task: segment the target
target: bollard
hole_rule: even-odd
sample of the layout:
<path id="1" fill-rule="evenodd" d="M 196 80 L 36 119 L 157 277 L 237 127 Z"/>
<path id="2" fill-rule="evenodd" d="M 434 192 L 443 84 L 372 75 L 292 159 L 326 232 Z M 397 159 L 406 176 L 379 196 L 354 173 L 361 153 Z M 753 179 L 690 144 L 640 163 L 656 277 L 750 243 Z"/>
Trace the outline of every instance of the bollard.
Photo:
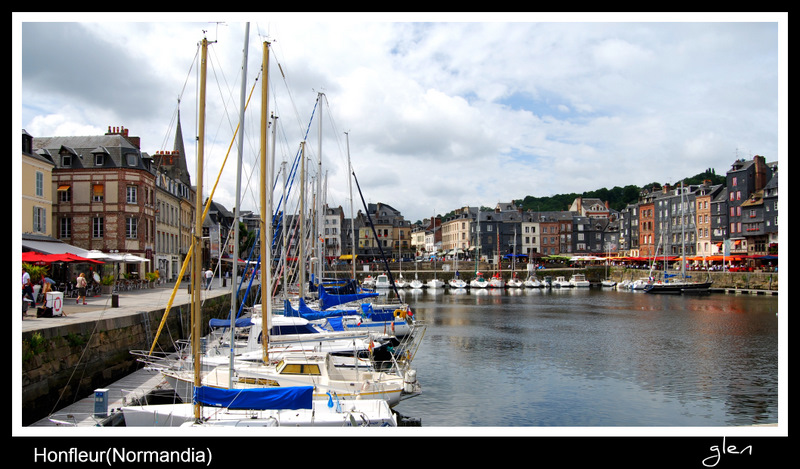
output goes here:
<path id="1" fill-rule="evenodd" d="M 116 308 L 120 307 L 119 306 L 118 294 L 116 293 L 112 293 L 111 300 L 111 307 Z"/>

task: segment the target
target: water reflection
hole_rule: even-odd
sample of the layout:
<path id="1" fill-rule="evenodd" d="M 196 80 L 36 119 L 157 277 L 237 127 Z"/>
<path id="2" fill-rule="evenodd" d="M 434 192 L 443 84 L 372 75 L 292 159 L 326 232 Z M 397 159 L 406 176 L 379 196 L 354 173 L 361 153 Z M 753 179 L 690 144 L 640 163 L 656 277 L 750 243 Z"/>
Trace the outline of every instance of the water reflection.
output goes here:
<path id="1" fill-rule="evenodd" d="M 508 293 L 496 290 L 405 295 L 418 318 L 430 324 L 415 363 L 424 394 L 401 404 L 398 409 L 405 415 L 423 417 L 424 426 L 726 426 L 777 421 L 777 297 L 714 294 L 701 296 L 650 295 L 639 292 L 604 291 L 594 289 L 522 289 Z"/>

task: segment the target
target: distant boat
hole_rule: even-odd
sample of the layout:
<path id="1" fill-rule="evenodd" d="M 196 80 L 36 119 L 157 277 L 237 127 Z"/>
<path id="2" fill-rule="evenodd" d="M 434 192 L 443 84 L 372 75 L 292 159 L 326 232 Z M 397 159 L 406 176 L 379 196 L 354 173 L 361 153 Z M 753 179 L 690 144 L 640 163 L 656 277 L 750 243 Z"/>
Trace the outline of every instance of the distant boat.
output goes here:
<path id="1" fill-rule="evenodd" d="M 700 282 L 686 279 L 692 278 L 686 274 L 685 268 L 686 264 L 685 249 L 685 244 L 683 242 L 681 252 L 681 280 L 672 280 L 673 275 L 668 275 L 666 272 L 667 263 L 665 254 L 664 267 L 665 269 L 663 281 L 652 282 L 644 288 L 645 292 L 650 293 L 671 293 L 675 294 L 690 293 L 699 293 L 708 292 L 712 282 L 709 275 L 706 281 Z M 681 193 L 681 207 L 685 207 L 684 200 L 683 181 L 681 183 L 680 189 Z M 685 225 L 681 224 L 681 241 L 685 240 Z"/>
<path id="2" fill-rule="evenodd" d="M 489 287 L 494 288 L 504 288 L 505 286 L 505 282 L 502 278 L 499 273 L 495 273 L 492 277 L 489 282 Z"/>
<path id="3" fill-rule="evenodd" d="M 564 276 L 557 276 L 552 282 L 552 287 L 557 288 L 555 287 L 562 288 L 569 288 L 573 286 Z"/>
<path id="4" fill-rule="evenodd" d="M 524 286 L 528 288 L 539 288 L 543 287 L 543 284 L 538 279 L 535 275 L 531 275 L 523 282 Z"/>
<path id="5" fill-rule="evenodd" d="M 470 281 L 469 286 L 473 288 L 487 288 L 489 283 L 483 276 L 482 272 L 477 272 L 475 278 Z"/>
<path id="6" fill-rule="evenodd" d="M 462 279 L 460 277 L 456 276 L 448 281 L 448 283 L 449 287 L 458 289 L 462 289 L 467 287 L 467 283 Z"/>
<path id="7" fill-rule="evenodd" d="M 586 278 L 584 274 L 579 274 L 575 273 L 577 274 L 572 275 L 569 282 L 573 287 L 590 287 L 590 282 Z"/>
<path id="8" fill-rule="evenodd" d="M 520 279 L 516 277 L 516 274 L 512 274 L 512 276 L 507 283 L 508 288 L 519 288 L 523 287 L 523 283 Z"/>
<path id="9" fill-rule="evenodd" d="M 388 288 L 392 287 L 390 282 L 387 274 L 380 274 L 376 277 L 375 282 L 375 288 Z"/>
<path id="10" fill-rule="evenodd" d="M 400 274 L 399 278 L 395 280 L 395 286 L 398 288 L 405 288 L 409 286 L 407 281 L 402 277 L 402 274 Z"/>
<path id="11" fill-rule="evenodd" d="M 367 288 L 375 288 L 376 284 L 376 280 L 371 275 L 367 275 L 367 276 L 361 283 L 362 287 Z"/>

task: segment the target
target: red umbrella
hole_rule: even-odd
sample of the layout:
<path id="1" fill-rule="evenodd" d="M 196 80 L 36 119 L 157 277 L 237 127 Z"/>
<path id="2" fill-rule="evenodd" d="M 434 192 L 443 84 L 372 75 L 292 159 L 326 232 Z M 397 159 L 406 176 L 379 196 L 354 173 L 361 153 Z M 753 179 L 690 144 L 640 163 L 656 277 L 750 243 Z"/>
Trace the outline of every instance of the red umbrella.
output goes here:
<path id="1" fill-rule="evenodd" d="M 48 255 L 41 253 L 32 251 L 22 252 L 22 262 L 31 263 L 48 263 L 51 262 L 46 259 Z"/>
<path id="2" fill-rule="evenodd" d="M 45 254 L 31 251 L 22 253 L 22 261 L 30 263 L 45 263 L 49 264 L 55 262 L 83 262 L 97 264 L 103 264 L 103 262 L 98 260 L 81 257 L 71 253 L 53 254 Z"/>

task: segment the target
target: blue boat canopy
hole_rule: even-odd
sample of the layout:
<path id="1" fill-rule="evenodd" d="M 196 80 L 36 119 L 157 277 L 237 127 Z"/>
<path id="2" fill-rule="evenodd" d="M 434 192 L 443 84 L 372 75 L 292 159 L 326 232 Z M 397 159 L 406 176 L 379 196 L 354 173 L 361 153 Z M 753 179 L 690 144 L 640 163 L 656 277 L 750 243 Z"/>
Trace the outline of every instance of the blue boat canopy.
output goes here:
<path id="1" fill-rule="evenodd" d="M 321 285 L 318 288 L 320 310 L 326 310 L 334 306 L 373 297 L 377 297 L 380 294 L 376 292 L 359 292 L 357 289 L 357 285 L 351 279 L 350 288 L 345 290 L 340 289 L 337 293 L 333 294 L 329 293 L 329 289 Z"/>
<path id="2" fill-rule="evenodd" d="M 313 386 L 282 387 L 242 389 L 223 389 L 204 386 L 195 387 L 194 396 L 194 402 L 202 405 L 235 409 L 262 410 L 303 409 L 312 409 Z"/>
<path id="3" fill-rule="evenodd" d="M 212 328 L 230 328 L 230 319 L 211 319 L 209 322 L 209 326 Z M 248 327 L 252 325 L 250 318 L 238 318 L 235 322 L 235 327 Z"/>

